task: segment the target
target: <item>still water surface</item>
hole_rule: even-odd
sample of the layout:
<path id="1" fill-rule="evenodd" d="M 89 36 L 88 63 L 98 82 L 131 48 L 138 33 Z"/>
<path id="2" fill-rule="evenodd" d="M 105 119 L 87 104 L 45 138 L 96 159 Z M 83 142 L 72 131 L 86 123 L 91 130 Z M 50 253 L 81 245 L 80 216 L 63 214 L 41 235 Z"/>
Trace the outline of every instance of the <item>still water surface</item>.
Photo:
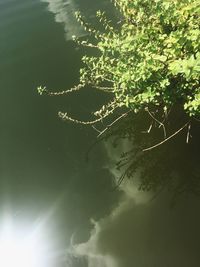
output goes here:
<path id="1" fill-rule="evenodd" d="M 71 35 L 84 36 L 84 32 L 75 21 L 73 14 L 75 10 L 80 9 L 88 19 L 92 19 L 95 10 L 100 8 L 111 10 L 108 1 L 80 0 L 0 0 L 0 125 L 0 224 L 11 220 L 16 228 L 30 229 L 40 227 L 48 241 L 48 253 L 50 260 L 48 266 L 35 266 L 40 267 L 58 266 L 81 267 L 85 266 L 94 267 L 158 267 L 172 266 L 181 267 L 198 267 L 200 263 L 199 249 L 200 233 L 199 229 L 200 221 L 200 207 L 198 198 L 189 197 L 174 209 L 170 210 L 164 196 L 153 202 L 149 201 L 148 194 L 138 193 L 133 186 L 125 186 L 121 189 L 121 193 L 112 190 L 112 173 L 108 168 L 108 158 L 116 158 L 112 150 L 101 145 L 96 148 L 89 162 L 85 162 L 85 155 L 87 150 L 96 137 L 96 133 L 91 128 L 84 128 L 60 121 L 56 115 L 59 110 L 72 112 L 77 117 L 86 118 L 91 110 L 97 108 L 101 104 L 102 98 L 90 93 L 81 93 L 79 97 L 75 96 L 56 98 L 37 96 L 36 87 L 40 84 L 56 90 L 68 88 L 77 82 L 81 53 L 71 41 Z M 91 218 L 96 221 L 91 224 Z M 76 253 L 76 257 L 71 254 Z"/>

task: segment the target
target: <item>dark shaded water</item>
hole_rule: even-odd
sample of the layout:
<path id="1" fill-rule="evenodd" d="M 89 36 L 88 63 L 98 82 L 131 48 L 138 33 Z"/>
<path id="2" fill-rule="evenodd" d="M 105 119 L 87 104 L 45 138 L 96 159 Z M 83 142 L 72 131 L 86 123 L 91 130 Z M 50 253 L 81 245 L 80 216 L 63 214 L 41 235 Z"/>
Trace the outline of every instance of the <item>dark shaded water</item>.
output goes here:
<path id="1" fill-rule="evenodd" d="M 199 213 L 199 199 L 193 196 L 183 200 L 174 211 L 170 210 L 164 195 L 154 202 L 148 200 L 152 197 L 145 193 L 138 193 L 134 186 L 130 184 L 122 186 L 121 193 L 121 201 L 118 205 L 119 192 L 112 190 L 112 174 L 108 169 L 108 158 L 114 159 L 117 152 L 109 147 L 98 146 L 92 154 L 89 163 L 85 161 L 86 152 L 91 144 L 96 139 L 96 134 L 93 129 L 80 127 L 60 121 L 56 115 L 59 110 L 70 112 L 79 118 L 88 118 L 89 113 L 101 104 L 102 98 L 88 92 L 61 98 L 40 97 L 35 90 L 38 85 L 43 85 L 56 90 L 70 87 L 77 82 L 81 53 L 71 41 L 71 35 L 75 34 L 81 36 L 85 34 L 73 17 L 73 12 L 78 9 L 82 10 L 89 19 L 93 18 L 94 10 L 101 8 L 110 10 L 110 6 L 107 1 L 74 0 L 0 0 L 0 133 L 0 224 L 7 220 L 12 221 L 16 227 L 27 229 L 41 226 L 47 236 L 51 260 L 49 266 L 70 266 L 74 267 L 83 266 L 96 267 L 100 266 L 147 267 L 155 266 L 198 267 L 200 262 L 199 251 L 199 240 L 200 236 L 199 227 L 200 220 Z M 76 254 L 85 255 L 82 259 L 74 258 L 71 254 L 71 244 L 84 244 L 75 246 Z M 97 221 L 94 226 L 90 222 L 91 217 Z M 93 227 L 93 234 L 89 233 Z"/>
<path id="2" fill-rule="evenodd" d="M 0 156 L 0 196 L 1 218 L 6 213 L 11 213 L 15 221 L 25 221 L 26 224 L 45 219 L 45 227 L 53 236 L 53 245 L 58 241 L 57 249 L 64 251 L 70 242 L 71 234 L 76 231 L 79 239 L 88 235 L 89 221 L 91 216 L 97 217 L 102 215 L 115 197 L 110 191 L 109 173 L 103 167 L 102 150 L 97 151 L 90 165 L 85 162 L 85 155 L 89 146 L 95 139 L 94 130 L 81 128 L 70 124 L 66 124 L 58 119 L 57 114 L 59 110 L 73 110 L 77 115 L 88 116 L 90 103 L 95 100 L 90 96 L 79 98 L 73 97 L 67 98 L 45 98 L 38 95 L 36 89 L 38 85 L 45 85 L 56 90 L 72 86 L 78 78 L 78 70 L 80 63 L 80 52 L 76 50 L 74 44 L 68 39 L 68 35 L 73 34 L 72 29 L 79 34 L 79 25 L 73 25 L 74 22 L 72 12 L 75 7 L 79 8 L 79 3 L 75 4 L 69 0 L 68 5 L 62 5 L 63 1 L 50 1 L 52 13 L 48 9 L 48 2 L 32 1 L 0 1 L 0 17 L 1 21 L 0 30 L 0 109 L 0 121 L 1 125 L 0 138 L 1 151 Z M 55 22 L 55 15 L 59 15 L 68 22 L 70 31 L 67 36 L 63 28 L 64 24 Z M 102 197 L 105 201 L 102 207 Z M 92 0 L 88 5 L 93 6 Z M 93 15 L 89 10 L 87 14 Z"/>

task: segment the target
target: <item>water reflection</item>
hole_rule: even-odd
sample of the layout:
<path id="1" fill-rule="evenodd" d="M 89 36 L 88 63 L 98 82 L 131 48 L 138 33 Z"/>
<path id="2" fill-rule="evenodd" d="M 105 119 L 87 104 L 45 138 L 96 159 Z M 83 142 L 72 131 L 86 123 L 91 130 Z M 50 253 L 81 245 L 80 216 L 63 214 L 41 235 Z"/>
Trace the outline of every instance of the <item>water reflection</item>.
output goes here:
<path id="1" fill-rule="evenodd" d="M 155 128 L 153 134 L 148 136 L 141 133 L 148 124 L 148 118 L 143 114 L 139 119 L 132 116 L 128 118 L 114 129 L 107 133 L 107 138 L 113 141 L 106 143 L 108 157 L 113 164 L 108 167 L 115 177 L 123 177 L 119 189 L 122 193 L 120 201 L 113 209 L 110 214 L 96 221 L 92 221 L 93 227 L 90 237 L 87 242 L 80 243 L 73 246 L 73 253 L 78 256 L 87 258 L 89 267 L 103 266 L 104 267 L 116 267 L 133 266 L 140 267 L 169 266 L 186 267 L 190 266 L 195 267 L 199 265 L 200 258 L 198 253 L 199 247 L 200 230 L 198 226 L 200 222 L 200 217 L 198 211 L 200 207 L 199 189 L 200 185 L 200 176 L 198 148 L 199 125 L 192 123 L 193 128 L 192 133 L 193 138 L 188 145 L 185 141 L 188 132 L 184 132 L 175 139 L 155 150 L 147 153 L 141 153 L 142 149 L 161 138 L 160 134 Z M 182 123 L 181 118 L 173 113 L 172 115 L 174 122 L 170 124 L 171 129 L 178 127 L 178 123 Z M 120 161 L 122 168 L 117 171 L 115 163 Z M 160 193 L 155 196 L 155 192 Z"/>
<path id="2" fill-rule="evenodd" d="M 198 146 L 191 145 L 186 147 L 182 145 L 185 141 L 171 144 L 169 148 L 163 147 L 161 151 L 155 150 L 154 154 L 147 154 L 144 161 L 138 159 L 131 167 L 130 173 L 134 174 L 132 179 L 121 185 L 118 190 L 112 191 L 111 173 L 117 177 L 121 174 L 108 161 L 115 162 L 119 159 L 121 151 L 125 152 L 131 148 L 131 153 L 124 154 L 130 164 L 135 161 L 138 149 L 144 145 L 141 136 L 141 131 L 148 127 L 144 117 L 137 122 L 133 121 L 126 124 L 126 134 L 130 133 L 130 142 L 138 145 L 132 147 L 122 140 L 121 147 L 115 148 L 110 145 L 106 145 L 107 157 L 101 146 L 93 153 L 88 164 L 84 160 L 86 152 L 96 134 L 90 129 L 81 128 L 59 121 L 56 115 L 60 108 L 77 111 L 79 117 L 85 108 L 87 115 L 92 102 L 94 109 L 101 100 L 88 94 L 67 98 L 40 98 L 35 91 L 37 85 L 47 83 L 50 88 L 69 86 L 74 83 L 74 73 L 79 67 L 80 62 L 72 44 L 63 40 L 63 32 L 55 21 L 64 24 L 67 38 L 71 38 L 72 34 L 83 34 L 72 14 L 80 6 L 74 1 L 43 0 L 43 2 L 32 0 L 11 1 L 2 0 L 0 12 L 2 20 L 1 28 L 4 42 L 0 42 L 0 51 L 4 51 L 0 65 L 1 74 L 0 85 L 1 90 L 0 175 L 0 190 L 1 210 L 5 203 L 10 204 L 10 212 L 16 220 L 23 224 L 23 230 L 35 222 L 44 225 L 53 243 L 51 250 L 52 254 L 51 265 L 58 267 L 95 267 L 99 266 L 104 267 L 152 267 L 158 266 L 195 267 L 199 266 L 199 206 L 199 199 L 194 196 L 181 197 L 173 209 L 169 209 L 170 198 L 166 192 L 151 201 L 153 195 L 149 192 L 138 192 L 134 181 L 141 177 L 148 178 L 148 183 L 154 188 L 161 185 L 161 181 L 174 181 L 169 178 L 172 173 L 179 177 L 175 181 L 181 181 L 188 185 L 188 189 L 198 189 Z M 89 10 L 99 8 L 105 1 L 82 0 L 81 9 Z M 120 138 L 128 137 L 116 128 L 116 132 Z M 137 123 L 141 126 L 137 136 L 134 128 Z M 120 143 L 117 134 L 112 143 L 115 145 Z M 198 136 L 193 127 L 193 140 L 197 140 Z M 142 175 L 143 166 L 148 167 L 146 174 Z M 55 19 L 46 11 L 47 7 L 54 15 Z M 160 173 L 165 174 L 165 179 L 160 179 Z M 179 160 L 178 154 L 185 161 Z M 196 172 L 195 176 L 189 175 Z"/>
<path id="3" fill-rule="evenodd" d="M 65 267 L 70 260 L 66 253 L 72 234 L 77 243 L 88 238 L 90 227 L 89 221 L 90 217 L 100 218 L 107 211 L 116 199 L 116 195 L 110 193 L 110 186 L 109 173 L 102 168 L 104 160 L 103 153 L 101 147 L 87 165 L 84 156 L 88 146 L 95 137 L 94 131 L 87 129 L 81 129 L 70 124 L 66 124 L 58 119 L 57 113 L 60 108 L 66 109 L 66 104 L 69 109 L 77 107 L 77 114 L 88 113 L 89 103 L 94 102 L 94 98 L 88 96 L 84 98 L 41 98 L 36 91 L 37 84 L 47 84 L 50 88 L 67 87 L 74 83 L 80 62 L 80 54 L 75 51 L 73 43 L 64 41 L 62 26 L 55 22 L 53 15 L 47 11 L 47 4 L 40 1 L 30 0 L 11 1 L 1 0 L 0 7 L 2 42 L 0 42 L 0 51 L 3 51 L 0 63 L 1 112 L 0 119 L 1 128 L 0 135 L 0 214 L 5 205 L 9 206 L 9 211 L 15 222 L 19 220 L 24 228 L 26 224 L 30 226 L 36 221 L 42 223 L 47 228 L 53 244 L 52 252 L 53 257 L 51 262 L 53 267 Z M 72 25 L 71 14 L 66 12 L 75 8 L 72 1 L 68 7 L 52 0 L 51 8 L 56 6 L 59 13 L 64 10 L 70 17 L 67 23 Z M 78 265 L 76 258 L 72 266 Z M 79 25 L 75 20 L 74 27 Z M 102 197 L 106 204 L 102 205 Z"/>
<path id="4" fill-rule="evenodd" d="M 118 157 L 116 166 L 116 170 L 118 170 L 118 181 L 119 185 L 124 179 L 137 179 L 140 190 L 157 192 L 160 190 L 170 190 L 174 196 L 183 193 L 188 193 L 200 195 L 200 180 L 199 157 L 198 149 L 199 143 L 199 122 L 195 120 L 191 120 L 191 137 L 188 144 L 187 141 L 187 137 L 188 133 L 187 128 L 168 141 L 149 151 L 142 151 L 158 143 L 163 140 L 163 134 L 162 129 L 155 125 L 149 133 L 144 131 L 152 123 L 147 114 L 141 114 L 135 117 L 133 113 L 128 116 L 116 126 L 109 130 L 102 139 L 107 139 L 111 141 L 115 152 L 121 151 L 121 154 L 117 153 Z M 169 117 L 169 122 L 166 126 L 168 136 L 170 136 L 184 125 L 188 118 L 184 116 L 178 108 L 174 108 Z"/>
<path id="5" fill-rule="evenodd" d="M 133 198 L 124 191 L 123 198 L 118 206 L 113 210 L 111 214 L 94 223 L 94 228 L 88 241 L 84 243 L 74 246 L 75 252 L 78 255 L 88 257 L 88 266 L 93 267 L 99 266 L 114 267 L 134 266 L 139 267 L 169 266 L 186 267 L 190 266 L 195 267 L 199 265 L 199 242 L 200 234 L 199 227 L 200 219 L 196 212 L 200 206 L 199 199 L 195 198 L 183 199 L 176 207 L 176 209 L 168 209 L 168 199 L 167 195 L 158 198 L 157 201 L 136 204 Z"/>
<path id="6" fill-rule="evenodd" d="M 68 40 L 72 39 L 72 35 L 76 35 L 78 37 L 83 36 L 85 33 L 83 29 L 80 25 L 76 20 L 74 15 L 75 13 L 79 8 L 78 4 L 73 0 L 42 0 L 40 1 L 48 3 L 48 10 L 53 13 L 55 17 L 55 21 L 64 25 L 65 35 L 66 39 Z"/>

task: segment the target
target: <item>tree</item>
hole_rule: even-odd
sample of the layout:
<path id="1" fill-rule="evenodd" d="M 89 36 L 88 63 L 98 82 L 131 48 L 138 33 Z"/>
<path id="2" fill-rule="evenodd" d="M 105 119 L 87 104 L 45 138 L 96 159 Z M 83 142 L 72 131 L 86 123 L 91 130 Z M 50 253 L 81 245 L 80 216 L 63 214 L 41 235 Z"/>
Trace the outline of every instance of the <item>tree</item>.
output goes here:
<path id="1" fill-rule="evenodd" d="M 184 129 L 187 129 L 186 141 L 189 142 L 191 123 L 194 120 L 199 120 L 200 112 L 200 6 L 199 0 L 155 0 L 151 1 L 147 0 L 113 0 L 114 5 L 119 11 L 119 21 L 113 24 L 106 16 L 104 12 L 98 11 L 96 15 L 101 26 L 101 30 L 92 27 L 78 11 L 76 14 L 77 19 L 85 29 L 91 36 L 90 41 L 79 39 L 74 36 L 74 41 L 79 45 L 98 50 L 96 56 L 84 56 L 82 59 L 84 66 L 80 71 L 80 80 L 78 85 L 66 91 L 58 92 L 50 92 L 44 87 L 39 87 L 37 91 L 41 94 L 46 93 L 50 95 L 61 95 L 71 93 L 86 87 L 94 88 L 111 94 L 113 100 L 103 105 L 98 111 L 94 112 L 95 119 L 91 121 L 81 121 L 73 118 L 66 113 L 59 112 L 59 116 L 63 119 L 79 123 L 92 125 L 103 120 L 108 117 L 112 117 L 112 121 L 100 132 L 99 136 L 103 136 L 107 132 L 120 121 L 125 121 L 130 114 L 143 112 L 147 113 L 152 122 L 149 129 L 149 132 L 155 123 L 162 130 L 165 138 L 158 143 L 143 150 L 150 150 L 164 143 Z M 170 119 L 169 115 L 172 109 L 177 107 L 184 117 L 184 123 L 168 135 L 165 124 Z M 113 114 L 116 115 L 113 121 Z"/>
<path id="2" fill-rule="evenodd" d="M 70 90 L 64 92 L 66 93 L 81 89 L 86 86 L 90 86 L 113 94 L 113 102 L 103 106 L 103 108 L 94 114 L 101 119 L 111 113 L 117 108 L 126 107 L 136 112 L 146 109 L 162 109 L 166 114 L 172 105 L 180 104 L 182 109 L 191 116 L 199 116 L 200 112 L 200 90 L 199 86 L 200 70 L 200 4 L 198 0 L 156 0 L 152 1 L 144 0 L 115 0 L 114 3 L 121 13 L 121 19 L 116 27 L 112 26 L 103 13 L 98 10 L 97 15 L 101 24 L 104 28 L 103 32 L 92 28 L 84 19 L 78 11 L 76 14 L 77 19 L 92 36 L 95 37 L 96 42 L 92 44 L 87 41 L 79 41 L 74 35 L 74 40 L 81 45 L 96 48 L 99 52 L 98 56 L 84 56 L 82 59 L 85 67 L 80 70 L 80 82 L 78 86 Z M 45 90 L 41 87 L 37 90 L 42 94 Z M 61 116 L 68 118 L 63 114 L 59 114 Z"/>

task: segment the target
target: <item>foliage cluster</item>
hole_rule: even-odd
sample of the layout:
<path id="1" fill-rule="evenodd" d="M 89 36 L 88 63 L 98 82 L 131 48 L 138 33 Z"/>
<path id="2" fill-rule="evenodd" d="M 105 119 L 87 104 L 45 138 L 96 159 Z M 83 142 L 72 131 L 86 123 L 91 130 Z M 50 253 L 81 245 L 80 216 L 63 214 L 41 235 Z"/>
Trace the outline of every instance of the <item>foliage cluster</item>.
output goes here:
<path id="1" fill-rule="evenodd" d="M 114 0 L 114 4 L 121 14 L 120 20 L 114 27 L 106 17 L 104 12 L 97 11 L 97 17 L 104 30 L 102 31 L 95 29 L 87 23 L 82 15 L 78 11 L 76 14 L 78 21 L 82 24 L 86 31 L 94 37 L 95 41 L 91 43 L 86 40 L 82 41 L 74 36 L 74 40 L 81 45 L 96 48 L 99 52 L 97 56 L 84 56 L 82 59 L 84 66 L 80 71 L 80 82 L 78 86 L 66 91 L 60 92 L 60 94 L 71 92 L 86 86 L 94 87 L 113 94 L 113 102 L 106 104 L 98 111 L 94 113 L 100 120 L 114 112 L 116 108 L 126 107 L 136 112 L 146 108 L 164 110 L 165 113 L 172 106 L 177 104 L 181 105 L 183 110 L 191 116 L 199 116 L 200 112 L 200 32 L 200 4 L 199 0 L 155 0 L 151 1 L 145 0 Z M 47 90 L 40 87 L 38 92 L 42 93 Z M 70 119 L 66 114 L 60 113 L 60 116 Z"/>
<path id="2" fill-rule="evenodd" d="M 83 61 L 85 66 L 81 71 L 81 75 L 80 80 L 81 84 L 90 84 L 97 87 L 101 87 L 105 82 L 109 85 L 107 90 L 114 93 L 116 103 L 118 107 L 125 106 L 135 111 L 135 112 L 146 107 L 156 106 L 160 106 L 166 109 L 177 103 L 181 104 L 185 110 L 191 115 L 199 115 L 200 111 L 200 90 L 199 86 L 200 70 L 200 1 L 192 0 L 156 0 L 152 1 L 144 0 L 121 0 L 114 3 L 118 7 L 122 14 L 122 18 L 121 25 L 116 29 L 112 26 L 106 18 L 104 13 L 98 12 L 97 15 L 106 30 L 102 33 L 89 27 L 78 12 L 77 19 L 82 23 L 86 30 L 93 33 L 97 40 L 96 46 L 101 52 L 100 56 L 94 57 L 83 56 Z M 82 41 L 82 44 L 88 44 Z"/>

